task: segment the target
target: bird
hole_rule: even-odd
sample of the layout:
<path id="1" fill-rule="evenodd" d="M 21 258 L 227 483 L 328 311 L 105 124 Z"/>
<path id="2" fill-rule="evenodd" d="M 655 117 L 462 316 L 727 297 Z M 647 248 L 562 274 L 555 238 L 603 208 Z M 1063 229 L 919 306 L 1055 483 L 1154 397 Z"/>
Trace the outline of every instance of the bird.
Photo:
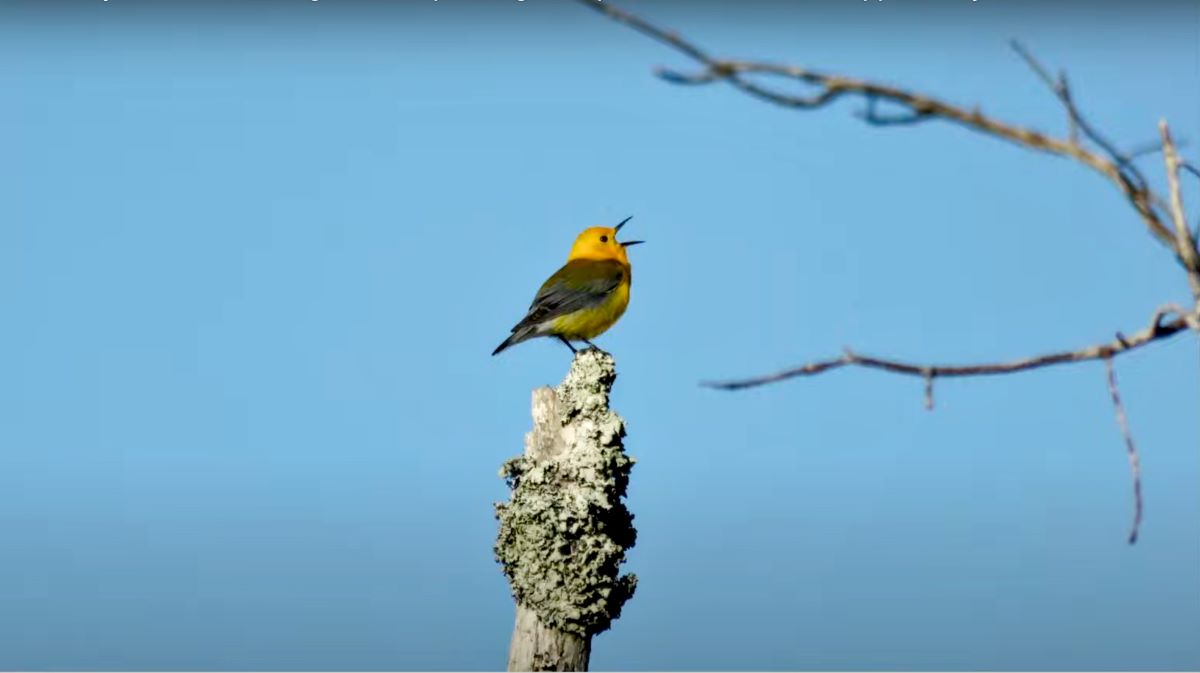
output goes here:
<path id="1" fill-rule="evenodd" d="M 614 227 L 589 227 L 579 234 L 571 248 L 566 263 L 545 281 L 536 294 L 526 314 L 511 330 L 512 334 L 493 351 L 493 356 L 516 344 L 537 337 L 556 337 L 576 354 L 572 341 L 582 341 L 592 348 L 599 350 L 590 340 L 603 333 L 619 320 L 628 306 L 632 274 L 626 248 L 645 241 L 617 242 L 618 231 L 633 217 L 629 216 Z"/>

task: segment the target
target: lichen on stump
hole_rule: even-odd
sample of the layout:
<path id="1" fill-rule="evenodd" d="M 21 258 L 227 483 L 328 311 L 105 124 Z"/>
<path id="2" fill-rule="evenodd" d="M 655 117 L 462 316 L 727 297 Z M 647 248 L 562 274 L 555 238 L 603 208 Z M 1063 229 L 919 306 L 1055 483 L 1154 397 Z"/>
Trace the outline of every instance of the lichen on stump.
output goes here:
<path id="1" fill-rule="evenodd" d="M 506 461 L 500 472 L 512 491 L 509 502 L 495 504 L 500 531 L 494 551 L 506 574 L 519 608 L 526 608 L 535 613 L 542 626 L 582 638 L 585 649 L 591 636 L 608 629 L 636 588 L 636 576 L 620 574 L 619 567 L 636 538 L 631 515 L 623 501 L 634 459 L 624 453 L 622 439 L 625 435 L 623 420 L 608 407 L 609 394 L 616 376 L 614 359 L 608 354 L 592 348 L 577 354 L 567 376 L 557 389 L 539 388 L 533 392 L 533 430 L 526 435 L 524 455 Z"/>

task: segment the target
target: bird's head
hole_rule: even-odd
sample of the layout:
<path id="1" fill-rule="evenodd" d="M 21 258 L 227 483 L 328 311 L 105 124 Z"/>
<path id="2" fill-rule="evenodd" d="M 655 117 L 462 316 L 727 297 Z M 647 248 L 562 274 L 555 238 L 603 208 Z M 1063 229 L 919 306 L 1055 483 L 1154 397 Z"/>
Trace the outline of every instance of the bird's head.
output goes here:
<path id="1" fill-rule="evenodd" d="M 632 218 L 627 218 L 615 227 L 592 227 L 585 230 L 577 237 L 568 256 L 568 261 L 580 259 L 603 260 L 614 260 L 629 265 L 626 248 L 644 242 L 638 241 L 617 242 L 617 232 Z"/>

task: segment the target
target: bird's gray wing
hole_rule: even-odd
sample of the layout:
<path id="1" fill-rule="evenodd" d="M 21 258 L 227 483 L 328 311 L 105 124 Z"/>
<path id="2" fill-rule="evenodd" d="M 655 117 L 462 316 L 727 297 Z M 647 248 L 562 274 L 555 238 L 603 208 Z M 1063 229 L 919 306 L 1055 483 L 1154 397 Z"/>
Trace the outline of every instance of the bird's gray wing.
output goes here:
<path id="1" fill-rule="evenodd" d="M 567 263 L 557 271 L 542 285 L 531 304 L 527 315 L 512 329 L 514 333 L 524 328 L 601 303 L 620 285 L 626 272 L 623 266 L 615 261 L 575 260 Z"/>

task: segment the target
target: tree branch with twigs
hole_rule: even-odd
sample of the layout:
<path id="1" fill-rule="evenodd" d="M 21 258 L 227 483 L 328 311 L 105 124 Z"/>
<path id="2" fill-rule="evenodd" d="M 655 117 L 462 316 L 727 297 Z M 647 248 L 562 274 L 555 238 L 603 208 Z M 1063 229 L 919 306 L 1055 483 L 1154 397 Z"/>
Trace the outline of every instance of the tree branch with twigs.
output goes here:
<path id="1" fill-rule="evenodd" d="M 1200 335 L 1200 256 L 1195 233 L 1189 228 L 1181 194 L 1180 173 L 1185 170 L 1200 179 L 1200 170 L 1180 157 L 1166 121 L 1159 122 L 1159 143 L 1124 152 L 1082 114 L 1065 73 L 1054 76 L 1026 48 L 1015 40 L 1010 45 L 1061 104 L 1068 120 L 1068 132 L 1062 137 L 986 115 L 978 106 L 969 108 L 896 86 L 792 65 L 716 57 L 675 32 L 660 27 L 636 15 L 600 0 L 577 0 L 584 5 L 678 51 L 700 66 L 693 73 L 659 66 L 655 73 L 665 81 L 680 85 L 726 84 L 752 97 L 793 110 L 816 110 L 844 98 L 858 98 L 866 104 L 856 115 L 872 126 L 894 126 L 943 121 L 1034 151 L 1073 160 L 1104 177 L 1122 194 L 1151 237 L 1170 252 L 1183 273 L 1194 300 L 1190 308 L 1168 303 L 1155 310 L 1147 326 L 1128 337 L 1117 331 L 1114 338 L 1075 349 L 1045 353 L 1010 361 L 967 364 L 929 364 L 865 355 L 847 348 L 840 357 L 814 361 L 765 375 L 703 384 L 718 389 L 737 390 L 820 374 L 843 367 L 856 366 L 924 379 L 926 408 L 933 409 L 933 382 L 939 378 L 985 376 L 1016 373 L 1048 366 L 1098 360 L 1105 362 L 1109 392 L 1129 456 L 1134 495 L 1134 518 L 1128 542 L 1137 541 L 1143 509 L 1138 455 L 1118 389 L 1112 359 L 1122 354 L 1172 337 L 1190 329 Z M 1166 198 L 1153 190 L 1143 170 L 1133 163 L 1137 157 L 1162 152 L 1168 187 Z M 789 93 L 772 85 L 776 79 L 806 86 L 804 94 Z M 891 106 L 896 112 L 881 112 L 880 104 Z"/>

